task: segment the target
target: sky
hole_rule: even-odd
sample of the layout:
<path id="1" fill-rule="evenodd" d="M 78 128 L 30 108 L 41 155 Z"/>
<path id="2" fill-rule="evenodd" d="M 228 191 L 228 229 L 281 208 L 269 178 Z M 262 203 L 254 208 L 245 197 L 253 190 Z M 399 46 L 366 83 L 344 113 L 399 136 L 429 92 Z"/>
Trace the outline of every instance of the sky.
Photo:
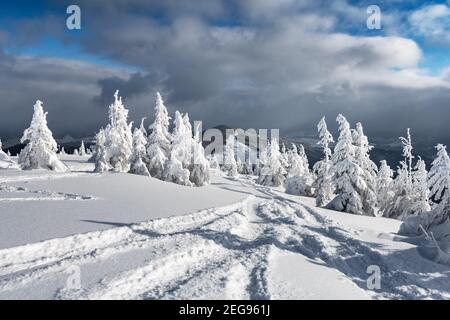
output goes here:
<path id="1" fill-rule="evenodd" d="M 360 120 L 371 138 L 397 139 L 410 126 L 414 139 L 432 144 L 450 141 L 450 1 L 383 1 L 315 0 L 138 0 L 20 1 L 0 2 L 0 137 L 4 139 L 20 136 L 31 120 L 33 103 L 38 99 L 43 100 L 50 128 L 56 137 L 92 135 L 108 122 L 107 112 L 117 88 L 131 114 L 129 118 L 139 124 L 142 117 L 152 118 L 156 90 L 160 91 L 171 114 L 176 110 L 189 113 L 191 120 L 202 120 L 205 128 L 222 124 L 244 128 L 278 128 L 282 134 L 315 134 L 317 122 L 325 115 L 330 128 L 336 130 L 335 118 L 341 112 L 354 124 Z M 66 28 L 67 6 L 77 4 L 81 10 L 81 30 L 70 30 Z M 381 13 L 381 29 L 367 29 L 368 5 L 378 5 Z"/>

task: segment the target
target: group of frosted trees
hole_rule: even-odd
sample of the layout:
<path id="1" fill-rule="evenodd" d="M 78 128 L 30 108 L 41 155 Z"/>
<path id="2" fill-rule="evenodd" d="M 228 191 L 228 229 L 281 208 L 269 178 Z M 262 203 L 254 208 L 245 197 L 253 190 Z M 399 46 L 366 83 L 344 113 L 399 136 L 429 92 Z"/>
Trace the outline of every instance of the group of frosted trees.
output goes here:
<path id="1" fill-rule="evenodd" d="M 403 228 L 405 232 L 416 232 L 447 221 L 450 214 L 450 159 L 444 145 L 438 143 L 436 156 L 428 173 L 424 160 L 414 155 L 409 128 L 405 137 L 400 138 L 403 148 L 403 158 L 395 173 L 383 159 L 378 166 L 370 159 L 371 146 L 360 122 L 353 130 L 345 117 L 340 114 L 336 119 L 339 126 L 339 135 L 335 143 L 323 117 L 318 124 L 319 144 L 323 151 L 323 157 L 311 169 L 303 146 L 293 144 L 288 150 L 275 138 L 268 142 L 266 147 L 259 150 L 256 163 L 241 159 L 238 155 L 241 146 L 233 135 L 227 137 L 223 154 L 205 157 L 199 128 L 192 128 L 188 115 L 175 111 L 172 133 L 169 129 L 169 116 L 161 96 L 157 93 L 154 118 L 147 134 L 143 118 L 139 127 L 134 127 L 128 120 L 128 112 L 117 92 L 114 96 L 115 101 L 109 108 L 109 124 L 96 134 L 95 147 L 91 158 L 95 163 L 95 172 L 116 171 L 154 177 L 158 179 L 188 186 L 202 186 L 210 181 L 210 168 L 219 168 L 232 178 L 239 174 L 256 175 L 256 182 L 264 186 L 284 187 L 286 192 L 295 195 L 315 196 L 317 206 L 361 215 L 380 216 L 404 220 Z M 69 171 L 68 167 L 57 157 L 57 145 L 47 125 L 46 114 L 43 109 L 42 102 L 38 100 L 35 104 L 33 117 L 29 128 L 24 131 L 21 142 L 27 143 L 18 156 L 18 163 L 22 169 L 44 168 L 57 171 Z M 85 155 L 86 151 L 83 142 L 78 154 Z M 3 159 L 10 159 L 6 154 L 2 154 Z"/>
<path id="2" fill-rule="evenodd" d="M 109 108 L 109 124 L 97 133 L 95 147 L 92 158 L 95 163 L 95 172 L 102 172 L 110 170 L 124 172 L 154 177 L 158 179 L 188 186 L 201 186 L 207 184 L 210 179 L 210 169 L 197 131 L 193 136 L 193 131 L 188 114 L 182 114 L 176 110 L 174 121 L 174 127 L 173 132 L 169 132 L 169 115 L 159 92 L 156 98 L 154 121 L 149 127 L 150 133 L 149 135 L 144 126 L 144 119 L 142 119 L 140 126 L 133 129 L 132 123 L 128 123 L 128 112 L 117 92 L 114 94 L 115 101 Z"/>
<path id="3" fill-rule="evenodd" d="M 378 216 L 406 220 L 402 227 L 405 232 L 420 233 L 424 229 L 440 224 L 448 220 L 450 216 L 450 160 L 445 147 L 440 144 L 436 146 L 437 154 L 428 173 L 425 162 L 419 157 L 415 158 L 409 128 L 406 137 L 400 137 L 403 148 L 403 159 L 400 163 L 394 178 L 394 173 L 385 160 L 381 161 L 379 169 L 370 158 L 371 146 L 360 122 L 352 130 L 345 116 L 339 115 L 336 120 L 339 126 L 339 135 L 332 152 L 330 146 L 334 141 L 323 117 L 318 124 L 319 144 L 323 151 L 323 158 L 310 169 L 302 146 L 293 145 L 287 152 L 283 146 L 280 151 L 277 140 L 272 140 L 267 149 L 260 151 L 257 183 L 269 186 L 284 186 L 287 193 L 309 196 L 315 196 L 317 206 L 361 215 Z"/>

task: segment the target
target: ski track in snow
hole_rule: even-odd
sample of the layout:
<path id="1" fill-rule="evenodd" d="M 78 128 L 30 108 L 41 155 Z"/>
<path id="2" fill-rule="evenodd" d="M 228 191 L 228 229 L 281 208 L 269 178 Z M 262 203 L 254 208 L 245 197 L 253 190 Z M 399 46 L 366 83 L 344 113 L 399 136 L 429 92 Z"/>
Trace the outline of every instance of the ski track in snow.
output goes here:
<path id="1" fill-rule="evenodd" d="M 242 202 L 223 207 L 210 209 L 186 215 L 160 219 L 116 228 L 0 250 L 0 295 L 8 297 L 8 293 L 29 286 L 38 285 L 56 277 L 67 278 L 66 270 L 73 265 L 83 268 L 111 261 L 128 261 L 116 272 L 105 274 L 99 272 L 94 280 L 83 284 L 80 290 L 59 289 L 52 297 L 58 299 L 190 299 L 215 298 L 230 299 L 269 299 L 274 298 L 270 288 L 271 253 L 275 248 L 303 256 L 315 263 L 328 266 L 341 274 L 345 281 L 353 284 L 370 297 L 378 299 L 393 298 L 402 299 L 432 298 L 449 299 L 450 280 L 430 276 L 442 268 L 430 261 L 422 260 L 423 264 L 431 269 L 429 274 L 421 275 L 420 267 L 410 263 L 406 258 L 413 252 L 390 256 L 372 243 L 367 243 L 357 238 L 357 232 L 327 217 L 293 197 L 279 193 L 269 188 L 242 181 L 243 185 L 256 189 L 255 193 Z M 382 291 L 371 291 L 366 288 L 367 270 L 368 265 L 379 265 L 382 271 Z M 132 253 L 141 254 L 144 258 L 130 261 L 128 256 Z M 58 193 L 58 197 L 64 198 L 69 195 Z M 42 191 L 43 196 L 50 195 Z"/>
<path id="2" fill-rule="evenodd" d="M 23 186 L 17 186 L 6 183 L 16 183 L 34 181 L 59 179 L 64 178 L 85 176 L 89 173 L 71 173 L 57 174 L 24 175 L 8 177 L 0 176 L 0 193 L 24 195 L 20 197 L 1 197 L 0 202 L 25 201 L 49 201 L 72 200 L 95 200 L 96 198 L 91 196 L 60 192 L 55 192 L 43 190 L 31 190 Z"/>

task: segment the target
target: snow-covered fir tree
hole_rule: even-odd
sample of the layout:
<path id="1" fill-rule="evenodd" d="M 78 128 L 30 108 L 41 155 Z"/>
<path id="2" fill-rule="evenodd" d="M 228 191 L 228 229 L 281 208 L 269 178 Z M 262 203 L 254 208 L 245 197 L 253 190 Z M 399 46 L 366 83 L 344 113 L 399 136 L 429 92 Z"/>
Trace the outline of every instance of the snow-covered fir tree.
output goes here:
<path id="1" fill-rule="evenodd" d="M 300 176 L 304 175 L 307 170 L 307 168 L 305 168 L 305 161 L 300 155 L 298 151 L 297 145 L 293 144 L 292 143 L 292 147 L 287 152 L 287 161 L 289 164 L 289 166 L 287 174 L 287 178 L 289 178 L 295 176 Z"/>
<path id="2" fill-rule="evenodd" d="M 447 221 L 450 217 L 450 159 L 446 150 L 446 146 L 440 144 L 436 145 L 437 153 L 436 157 L 432 163 L 431 169 L 428 174 L 428 185 L 430 189 L 430 198 L 432 202 L 432 215 L 430 225 L 437 225 Z"/>
<path id="3" fill-rule="evenodd" d="M 365 173 L 356 162 L 355 157 L 355 147 L 349 123 L 344 116 L 338 115 L 337 120 L 339 127 L 339 137 L 334 149 L 332 157 L 332 164 L 333 184 L 335 188 L 336 197 L 327 205 L 327 208 L 362 215 L 375 215 L 376 211 L 370 206 L 370 202 L 366 198 L 368 187 L 365 178 Z"/>
<path id="4" fill-rule="evenodd" d="M 412 198 L 412 176 L 413 164 L 412 164 L 414 157 L 412 153 L 413 147 L 409 128 L 408 127 L 406 137 L 400 137 L 400 140 L 403 146 L 403 150 L 402 154 L 405 158 L 400 163 L 400 165 L 397 170 L 397 176 L 394 181 L 393 188 L 393 193 L 394 193 L 392 206 L 388 209 L 385 215 L 390 218 L 403 219 L 409 215 L 408 210 L 411 204 Z"/>
<path id="5" fill-rule="evenodd" d="M 61 147 L 60 154 L 62 155 L 66 155 L 65 148 L 63 147 Z"/>
<path id="6" fill-rule="evenodd" d="M 127 122 L 128 116 L 128 111 L 124 106 L 118 90 L 114 93 L 115 102 L 109 106 L 109 116 L 110 122 L 105 130 L 105 134 L 106 140 L 105 145 L 107 149 L 107 159 L 112 169 L 119 172 L 128 172 L 130 165 L 130 159 L 132 152 L 132 124 Z"/>
<path id="7" fill-rule="evenodd" d="M 183 168 L 182 162 L 177 158 L 175 149 L 172 149 L 170 156 L 165 168 L 164 177 L 166 181 L 176 183 L 182 185 L 189 186 L 193 185 L 189 179 L 190 173 L 188 169 Z"/>
<path id="8" fill-rule="evenodd" d="M 318 124 L 317 127 L 319 134 L 319 140 L 318 144 L 322 147 L 323 151 L 323 159 L 314 164 L 313 170 L 317 177 L 314 185 L 316 190 L 316 205 L 320 207 L 327 205 L 331 201 L 333 197 L 333 190 L 331 170 L 331 160 L 332 152 L 330 148 L 330 144 L 335 142 L 331 134 L 328 130 L 326 122 L 324 116 Z"/>
<path id="9" fill-rule="evenodd" d="M 169 132 L 169 122 L 170 118 L 166 108 L 159 92 L 156 95 L 154 122 L 148 127 L 151 131 L 148 137 L 147 150 L 147 166 L 151 175 L 156 178 L 163 179 L 165 164 L 170 154 L 171 142 L 171 136 Z"/>
<path id="10" fill-rule="evenodd" d="M 19 154 L 18 162 L 22 169 L 32 169 L 43 168 L 61 172 L 68 171 L 68 167 L 59 160 L 56 153 L 57 151 L 57 144 L 53 137 L 51 132 L 48 127 L 46 117 L 47 113 L 44 113 L 42 102 L 37 100 L 34 106 L 34 112 L 30 126 L 30 127 L 25 130 L 21 139 L 21 143 L 28 142 L 24 149 Z"/>
<path id="11" fill-rule="evenodd" d="M 280 160 L 281 156 L 278 140 L 276 138 L 272 138 L 270 144 L 268 148 L 267 156 L 264 157 L 257 182 L 262 185 L 269 186 L 279 186 L 283 185 L 285 178 L 286 172 Z"/>
<path id="12" fill-rule="evenodd" d="M 0 168 L 8 168 L 15 167 L 17 166 L 15 162 L 10 158 L 11 156 L 9 150 L 5 153 L 2 149 L 2 142 L 0 138 Z"/>
<path id="13" fill-rule="evenodd" d="M 208 184 L 210 181 L 210 166 L 208 161 L 205 156 L 205 152 L 200 140 L 199 142 L 193 140 L 193 163 L 190 169 L 190 174 L 189 178 L 191 182 L 197 186 L 202 186 Z"/>
<path id="14" fill-rule="evenodd" d="M 280 161 L 286 173 L 288 173 L 291 165 L 289 160 L 289 156 L 288 152 L 284 143 L 282 143 L 280 153 Z"/>
<path id="15" fill-rule="evenodd" d="M 96 135 L 95 139 L 96 141 L 95 148 L 95 152 L 93 156 L 95 163 L 95 167 L 94 172 L 103 172 L 107 171 L 111 169 L 111 167 L 108 161 L 108 155 L 107 153 L 108 151 L 105 144 L 106 142 L 106 138 L 105 131 L 102 127 Z"/>
<path id="16" fill-rule="evenodd" d="M 393 171 L 387 163 L 385 159 L 380 162 L 380 168 L 379 168 L 376 180 L 376 189 L 377 201 L 380 215 L 386 216 L 389 209 L 393 204 L 393 198 L 394 194 L 393 189 L 394 182 L 393 177 Z"/>
<path id="17" fill-rule="evenodd" d="M 234 135 L 230 135 L 226 138 L 226 142 L 224 150 L 222 170 L 228 175 L 226 176 L 234 177 L 238 176 L 238 169 L 235 154 L 235 137 Z"/>
<path id="18" fill-rule="evenodd" d="M 135 128 L 133 134 L 133 151 L 130 160 L 130 173 L 141 175 L 150 176 L 150 174 L 144 161 L 146 158 L 146 152 L 147 140 L 146 131 L 143 124 L 145 119 L 142 119 L 141 124 L 139 128 Z"/>
<path id="19" fill-rule="evenodd" d="M 86 150 L 83 139 L 81 142 L 81 144 L 79 150 L 79 155 L 81 156 L 85 156 L 86 154 Z"/>
<path id="20" fill-rule="evenodd" d="M 406 211 L 407 214 L 416 216 L 431 210 L 429 202 L 429 197 L 430 191 L 427 184 L 427 179 L 428 171 L 427 173 L 425 162 L 421 159 L 419 159 L 416 165 L 412 174 L 412 184 L 411 188 L 412 194 L 410 203 Z"/>
<path id="21" fill-rule="evenodd" d="M 365 188 L 362 190 L 363 194 L 362 196 L 364 208 L 371 215 L 378 215 L 377 199 L 376 192 L 376 181 L 378 168 L 374 162 L 370 158 L 370 151 L 374 148 L 369 143 L 367 136 L 364 133 L 362 124 L 359 121 L 356 125 L 356 129 L 352 131 L 353 143 L 355 146 L 355 161 L 362 170 L 364 174 L 360 177 L 365 181 Z"/>
<path id="22" fill-rule="evenodd" d="M 285 192 L 291 194 L 296 195 L 309 196 L 313 196 L 313 189 L 312 189 L 314 180 L 312 174 L 309 169 L 308 160 L 306 154 L 302 145 L 298 147 L 294 144 L 292 144 L 292 148 L 287 152 L 287 160 L 289 164 L 286 178 L 284 182 Z"/>

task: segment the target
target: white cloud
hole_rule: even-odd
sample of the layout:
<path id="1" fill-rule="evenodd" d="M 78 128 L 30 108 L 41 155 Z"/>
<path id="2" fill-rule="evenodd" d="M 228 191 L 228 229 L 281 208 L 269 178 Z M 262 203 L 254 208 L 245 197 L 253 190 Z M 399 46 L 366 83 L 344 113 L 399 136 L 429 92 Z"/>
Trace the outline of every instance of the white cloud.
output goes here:
<path id="1" fill-rule="evenodd" d="M 420 35 L 425 37 L 425 38 L 434 42 L 445 43 L 450 43 L 450 7 L 445 4 L 437 4 L 425 6 L 411 13 L 409 17 L 409 22 L 414 30 Z"/>

